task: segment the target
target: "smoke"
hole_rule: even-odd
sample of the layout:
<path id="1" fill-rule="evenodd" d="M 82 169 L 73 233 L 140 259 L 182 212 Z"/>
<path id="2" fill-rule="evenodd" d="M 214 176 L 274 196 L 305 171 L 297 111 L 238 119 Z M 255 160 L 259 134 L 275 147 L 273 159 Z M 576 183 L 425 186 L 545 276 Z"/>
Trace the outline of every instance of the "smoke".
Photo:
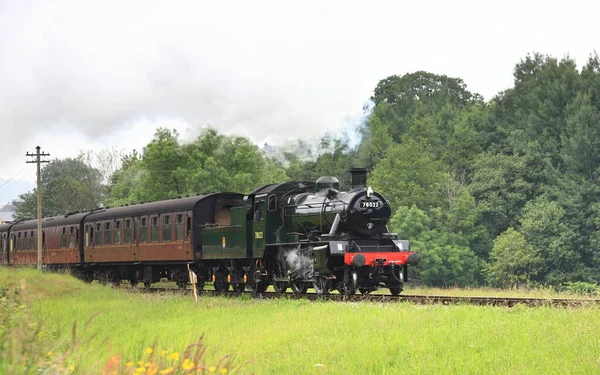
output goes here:
<path id="1" fill-rule="evenodd" d="M 343 31 L 330 28 L 333 9 L 322 8 L 318 13 L 312 7 L 288 7 L 277 3 L 253 4 L 243 2 L 233 5 L 217 2 L 195 2 L 172 4 L 148 1 L 84 3 L 76 1 L 63 0 L 49 3 L 16 2 L 0 5 L 0 120 L 2 127 L 0 146 L 4 155 L 23 154 L 36 141 L 55 156 L 63 156 L 56 150 L 71 149 L 75 153 L 100 139 L 109 145 L 123 146 L 120 137 L 142 119 L 164 124 L 168 120 L 186 124 L 184 135 L 194 137 L 208 123 L 224 133 L 249 136 L 258 143 L 269 138 L 272 142 L 323 134 L 327 129 L 337 131 L 346 111 L 339 108 L 356 108 L 356 99 L 338 93 L 350 91 L 352 77 L 357 75 L 351 40 L 344 40 Z M 154 131 L 148 129 L 134 139 L 149 141 Z M 65 137 L 72 142 L 66 147 L 61 141 Z M 305 19 L 311 19 L 310 29 L 306 28 Z"/>
<path id="2" fill-rule="evenodd" d="M 280 248 L 279 255 L 285 259 L 290 275 L 293 278 L 291 279 L 300 277 L 307 278 L 307 274 L 308 275 L 312 274 L 314 265 L 312 257 L 307 252 L 299 248 L 297 249 L 288 249 Z"/>

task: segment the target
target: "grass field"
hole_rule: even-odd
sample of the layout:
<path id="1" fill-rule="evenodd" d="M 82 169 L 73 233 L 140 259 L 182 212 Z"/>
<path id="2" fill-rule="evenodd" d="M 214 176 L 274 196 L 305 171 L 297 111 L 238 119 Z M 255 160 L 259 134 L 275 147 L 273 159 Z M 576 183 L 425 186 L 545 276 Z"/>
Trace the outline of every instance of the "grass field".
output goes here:
<path id="1" fill-rule="evenodd" d="M 49 275 L 38 277 L 35 271 L 19 271 L 0 269 L 0 289 L 19 290 L 19 304 L 11 312 L 32 321 L 43 321 L 41 331 L 35 335 L 38 351 L 22 349 L 21 356 L 58 357 L 72 346 L 72 323 L 77 321 L 81 342 L 62 364 L 66 373 L 97 374 L 112 361 L 121 360 L 117 373 L 133 373 L 136 368 L 144 368 L 145 373 L 152 373 L 151 368 L 143 365 L 152 356 L 165 358 L 163 374 L 178 353 L 180 364 L 185 360 L 184 348 L 204 334 L 206 373 L 215 372 L 270 374 L 448 374 L 551 374 L 600 373 L 600 309 L 596 307 L 577 308 L 526 307 L 504 308 L 494 307 L 359 303 L 311 302 L 299 300 L 263 300 L 216 298 L 201 298 L 196 305 L 191 298 L 176 295 L 134 294 L 98 285 L 86 285 L 67 276 Z M 5 324 L 0 329 L 0 349 L 0 371 L 8 369 L 7 362 L 20 360 L 7 353 L 24 340 L 12 336 L 25 334 Z M 234 365 L 210 368 L 224 355 L 230 355 Z M 82 325 L 95 314 L 94 318 L 82 333 Z M 37 362 L 41 367 L 49 362 L 46 358 Z M 131 369 L 123 366 L 131 361 Z M 239 370 L 233 369 L 247 361 Z M 145 352 L 152 347 L 153 355 Z"/>

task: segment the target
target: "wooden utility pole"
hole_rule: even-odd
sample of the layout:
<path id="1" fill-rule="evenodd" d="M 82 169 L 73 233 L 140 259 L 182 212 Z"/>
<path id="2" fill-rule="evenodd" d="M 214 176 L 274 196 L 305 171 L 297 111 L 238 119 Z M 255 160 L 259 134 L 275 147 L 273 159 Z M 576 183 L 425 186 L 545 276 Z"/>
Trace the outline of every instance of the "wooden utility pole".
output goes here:
<path id="1" fill-rule="evenodd" d="M 42 196 L 41 173 L 41 163 L 48 163 L 48 160 L 41 160 L 41 157 L 50 156 L 50 154 L 40 152 L 40 146 L 37 146 L 35 154 L 27 152 L 25 156 L 33 157 L 36 159 L 29 161 L 25 163 L 37 163 L 37 247 L 38 259 L 37 266 L 39 272 L 42 268 L 42 239 L 43 235 L 42 230 Z"/>

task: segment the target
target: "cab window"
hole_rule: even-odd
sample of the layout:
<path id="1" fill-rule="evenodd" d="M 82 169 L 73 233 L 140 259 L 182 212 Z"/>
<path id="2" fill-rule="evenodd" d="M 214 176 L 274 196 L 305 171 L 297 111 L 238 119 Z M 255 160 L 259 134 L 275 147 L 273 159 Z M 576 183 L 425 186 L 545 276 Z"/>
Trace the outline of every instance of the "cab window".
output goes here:
<path id="1" fill-rule="evenodd" d="M 259 202 L 255 202 L 254 209 L 254 220 L 263 220 L 265 216 L 264 203 L 264 201 L 257 201 Z"/>

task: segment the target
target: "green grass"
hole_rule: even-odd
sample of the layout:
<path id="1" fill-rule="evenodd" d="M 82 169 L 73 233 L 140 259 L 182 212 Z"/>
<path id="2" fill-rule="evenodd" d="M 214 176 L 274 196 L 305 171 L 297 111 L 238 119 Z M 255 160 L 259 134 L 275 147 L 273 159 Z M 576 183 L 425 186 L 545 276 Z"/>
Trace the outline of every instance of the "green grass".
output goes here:
<path id="1" fill-rule="evenodd" d="M 44 282 L 29 286 L 33 273 L 0 269 L 0 289 L 8 279 L 13 287 L 26 285 L 26 289 L 40 287 L 27 302 L 33 320 L 45 320 L 43 338 L 56 346 L 47 349 L 59 354 L 69 343 L 70 325 L 77 321 L 80 328 L 92 314 L 99 313 L 82 335 L 86 344 L 76 362 L 78 374 L 97 373 L 113 354 L 122 353 L 124 360 L 138 361 L 146 348 L 157 342 L 156 350 L 180 351 L 203 334 L 207 347 L 206 360 L 212 364 L 228 353 L 237 365 L 249 361 L 238 373 L 275 374 L 306 374 L 316 373 L 339 374 L 448 374 L 562 374 L 584 373 L 595 374 L 600 372 L 600 309 L 596 307 L 577 308 L 526 307 L 504 308 L 495 307 L 360 303 L 311 302 L 300 300 L 262 300 L 218 298 L 200 298 L 196 305 L 189 296 L 136 294 L 97 285 L 86 285 L 65 276 L 43 275 Z"/>

